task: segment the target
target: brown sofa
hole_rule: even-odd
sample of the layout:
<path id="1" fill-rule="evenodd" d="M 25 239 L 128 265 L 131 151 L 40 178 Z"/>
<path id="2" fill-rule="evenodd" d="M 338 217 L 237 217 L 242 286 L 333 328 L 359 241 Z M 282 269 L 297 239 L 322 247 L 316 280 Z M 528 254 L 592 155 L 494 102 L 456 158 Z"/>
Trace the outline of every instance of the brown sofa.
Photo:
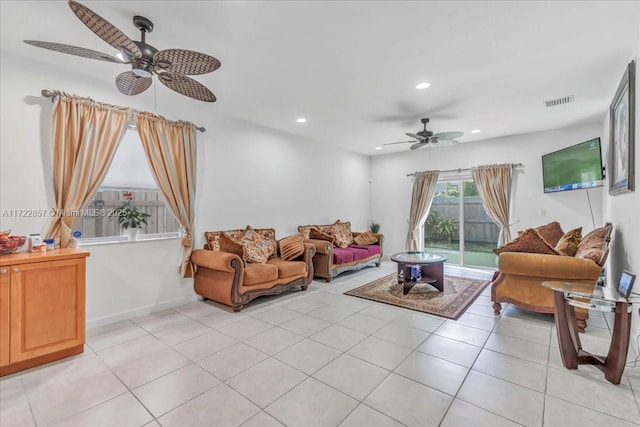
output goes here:
<path id="1" fill-rule="evenodd" d="M 312 259 L 315 252 L 315 246 L 308 243 L 301 243 L 304 248 L 302 254 L 294 259 L 286 261 L 280 258 L 280 249 L 264 263 L 254 262 L 246 262 L 243 258 L 242 249 L 224 247 L 225 243 L 219 241 L 227 236 L 241 236 L 246 230 L 235 230 L 206 232 L 205 237 L 207 241 L 203 249 L 195 250 L 190 257 L 196 269 L 194 280 L 194 289 L 197 294 L 203 297 L 232 307 L 234 311 L 240 311 L 245 304 L 257 297 L 264 295 L 278 294 L 294 286 L 300 286 L 304 292 L 313 279 L 313 264 Z M 254 231 L 278 247 L 278 242 L 275 238 L 275 229 L 254 229 Z"/>
<path id="2" fill-rule="evenodd" d="M 524 309 L 540 313 L 554 313 L 553 291 L 542 286 L 543 281 L 563 281 L 590 284 L 594 284 L 598 281 L 608 254 L 608 249 L 612 228 L 610 223 L 596 230 L 589 234 L 597 235 L 603 239 L 599 251 L 592 248 L 587 248 L 589 236 L 586 236 L 580 244 L 576 256 L 567 256 L 535 253 L 515 252 L 504 252 L 499 254 L 498 265 L 498 271 L 494 276 L 492 283 L 491 294 L 495 314 L 499 315 L 502 309 L 501 302 L 507 302 Z M 576 307 L 577 326 L 580 331 L 584 331 L 589 311 Z M 580 253 L 580 245 L 584 246 Z M 590 257 L 581 257 L 586 254 Z"/>
<path id="3" fill-rule="evenodd" d="M 338 246 L 331 241 L 309 238 L 310 230 L 316 228 L 323 230 L 329 230 L 336 223 L 325 225 L 310 225 L 298 226 L 298 230 L 303 236 L 306 242 L 310 243 L 315 247 L 316 251 L 313 257 L 314 275 L 321 278 L 324 278 L 326 282 L 330 282 L 336 276 L 346 271 L 358 270 L 368 266 L 380 266 L 383 255 L 383 248 L 384 234 L 372 233 L 375 237 L 377 242 L 367 245 L 359 245 L 355 243 L 351 243 L 347 246 L 343 248 Z M 353 238 L 359 237 L 363 232 L 350 232 Z M 350 223 L 342 223 L 347 225 L 350 230 Z"/>

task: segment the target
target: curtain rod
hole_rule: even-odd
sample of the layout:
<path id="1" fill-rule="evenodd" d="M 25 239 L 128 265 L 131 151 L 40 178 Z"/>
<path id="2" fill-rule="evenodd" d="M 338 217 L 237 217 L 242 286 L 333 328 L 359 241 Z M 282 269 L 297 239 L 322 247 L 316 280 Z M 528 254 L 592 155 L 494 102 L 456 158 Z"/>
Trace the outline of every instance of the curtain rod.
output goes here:
<path id="1" fill-rule="evenodd" d="M 42 96 L 44 97 L 53 99 L 56 94 L 56 92 L 45 89 L 42 89 L 41 92 Z M 195 125 L 193 126 L 199 131 L 203 133 L 206 132 L 206 128 L 202 127 L 199 127 Z"/>
<path id="2" fill-rule="evenodd" d="M 454 172 L 458 172 L 458 173 L 471 171 L 472 168 L 461 168 L 459 169 L 444 170 L 438 171 L 441 173 Z M 521 163 L 513 163 L 509 165 L 513 168 L 521 167 L 525 166 Z M 406 175 L 407 177 L 412 176 L 414 176 L 420 172 L 415 172 Z"/>

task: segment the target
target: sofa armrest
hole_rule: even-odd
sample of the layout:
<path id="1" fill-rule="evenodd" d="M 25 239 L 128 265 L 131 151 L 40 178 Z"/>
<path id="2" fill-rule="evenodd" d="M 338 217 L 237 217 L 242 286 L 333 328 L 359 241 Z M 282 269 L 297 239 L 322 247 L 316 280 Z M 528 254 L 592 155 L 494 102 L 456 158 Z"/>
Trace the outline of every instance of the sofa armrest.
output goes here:
<path id="1" fill-rule="evenodd" d="M 328 255 L 332 253 L 333 245 L 331 242 L 324 240 L 312 239 L 304 240 L 305 244 L 312 244 L 315 248 L 315 253 Z"/>
<path id="2" fill-rule="evenodd" d="M 592 261 L 587 259 L 556 255 L 539 254 L 516 252 L 504 252 L 499 255 L 498 264 L 498 268 L 501 273 L 521 276 L 542 277 L 542 278 L 572 280 L 589 280 L 593 279 L 594 284 L 600 274 L 602 268 Z"/>
<path id="3" fill-rule="evenodd" d="M 243 267 L 244 265 L 243 261 L 238 255 L 226 252 L 215 252 L 210 250 L 198 249 L 191 254 L 191 262 L 198 267 L 205 267 L 214 270 L 229 272 L 235 272 L 236 270 L 232 264 L 234 260 L 238 261 L 240 266 Z"/>
<path id="4" fill-rule="evenodd" d="M 311 259 L 316 252 L 316 247 L 315 245 L 311 243 L 305 242 L 304 245 L 305 250 L 303 256 L 302 256 L 304 260 Z"/>
<path id="5" fill-rule="evenodd" d="M 374 237 L 375 235 L 378 239 L 378 244 L 380 247 L 380 256 L 382 257 L 384 253 L 383 247 L 384 248 L 383 244 L 384 240 L 384 234 L 374 233 Z"/>

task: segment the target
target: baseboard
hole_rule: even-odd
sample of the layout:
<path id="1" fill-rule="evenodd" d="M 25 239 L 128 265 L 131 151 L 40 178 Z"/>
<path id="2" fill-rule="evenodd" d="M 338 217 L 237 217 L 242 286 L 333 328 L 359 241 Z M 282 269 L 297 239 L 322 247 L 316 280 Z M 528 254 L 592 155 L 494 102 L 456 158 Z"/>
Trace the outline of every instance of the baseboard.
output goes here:
<path id="1" fill-rule="evenodd" d="M 144 315 L 181 305 L 192 301 L 196 301 L 195 295 L 191 295 L 181 298 L 177 298 L 160 303 L 146 306 L 131 310 L 110 315 L 95 319 L 87 320 L 86 325 L 87 330 L 135 317 Z"/>

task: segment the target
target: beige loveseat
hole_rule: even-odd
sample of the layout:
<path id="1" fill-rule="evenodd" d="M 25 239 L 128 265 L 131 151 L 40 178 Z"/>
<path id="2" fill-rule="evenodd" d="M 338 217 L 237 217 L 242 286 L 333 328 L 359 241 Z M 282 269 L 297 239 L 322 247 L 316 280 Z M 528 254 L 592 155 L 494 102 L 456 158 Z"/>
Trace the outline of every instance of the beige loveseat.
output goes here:
<path id="1" fill-rule="evenodd" d="M 610 238 L 612 230 L 612 225 L 608 223 L 603 227 L 596 229 L 584 236 L 578 245 L 574 256 L 566 256 L 554 254 L 529 253 L 523 252 L 503 252 L 499 254 L 498 265 L 498 271 L 492 283 L 491 294 L 495 314 L 500 314 L 502 307 L 500 302 L 506 302 L 527 310 L 542 313 L 554 313 L 553 291 L 542 286 L 543 281 L 561 281 L 591 284 L 595 284 L 599 278 L 608 255 Z M 584 331 L 588 314 L 587 310 L 576 308 L 577 327 L 580 331 Z"/>
<path id="2" fill-rule="evenodd" d="M 376 233 L 364 232 L 352 232 L 350 223 L 337 221 L 333 224 L 319 225 L 308 225 L 298 226 L 298 231 L 303 235 L 304 239 L 315 247 L 316 252 L 313 258 L 314 272 L 315 276 L 323 278 L 329 283 L 334 277 L 346 271 L 358 270 L 368 266 L 379 266 L 382 260 L 384 235 Z M 355 240 L 365 234 L 372 239 L 367 244 L 358 244 Z M 326 235 L 321 238 L 313 238 L 322 234 Z M 319 234 L 314 232 L 318 230 Z"/>
<path id="3" fill-rule="evenodd" d="M 286 239 L 275 240 L 275 229 L 251 229 L 250 234 L 264 246 L 275 247 L 275 252 L 267 257 L 266 262 L 247 262 L 247 248 L 235 242 L 247 236 L 248 228 L 240 230 L 205 232 L 205 248 L 194 251 L 190 258 L 196 269 L 194 280 L 194 290 L 200 296 L 232 307 L 234 311 L 240 311 L 245 304 L 257 297 L 264 295 L 278 294 L 294 286 L 299 286 L 305 291 L 313 278 L 313 264 L 312 259 L 315 252 L 315 245 L 303 242 L 302 236 L 289 236 L 286 241 L 293 240 L 295 245 L 299 245 L 299 255 L 292 259 L 283 260 L 282 243 Z"/>

